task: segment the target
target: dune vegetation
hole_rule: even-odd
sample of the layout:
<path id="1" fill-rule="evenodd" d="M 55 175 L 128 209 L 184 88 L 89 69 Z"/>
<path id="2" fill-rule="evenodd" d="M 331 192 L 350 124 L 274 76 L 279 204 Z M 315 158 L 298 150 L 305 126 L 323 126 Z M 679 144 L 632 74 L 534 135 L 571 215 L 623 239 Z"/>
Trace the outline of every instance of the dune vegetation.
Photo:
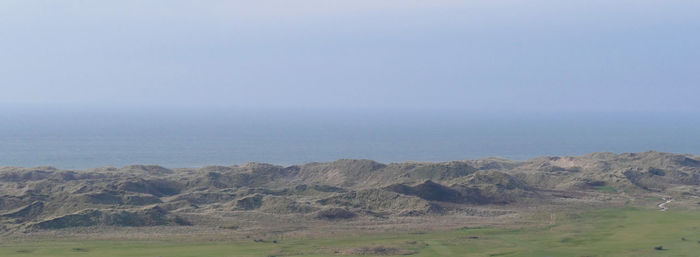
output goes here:
<path id="1" fill-rule="evenodd" d="M 434 163 L 411 162 L 383 164 L 369 160 L 339 160 L 334 162 L 284 166 L 256 163 L 228 166 L 209 166 L 196 169 L 170 169 L 153 165 L 135 165 L 118 168 L 107 167 L 89 170 L 61 170 L 50 167 L 23 168 L 0 167 L 0 256 L 331 256 L 344 255 L 387 256 L 404 255 L 427 256 L 691 256 L 700 251 L 700 160 L 695 156 L 654 152 L 621 154 L 597 153 L 575 157 L 543 157 L 525 161 L 514 161 L 495 158 Z"/>

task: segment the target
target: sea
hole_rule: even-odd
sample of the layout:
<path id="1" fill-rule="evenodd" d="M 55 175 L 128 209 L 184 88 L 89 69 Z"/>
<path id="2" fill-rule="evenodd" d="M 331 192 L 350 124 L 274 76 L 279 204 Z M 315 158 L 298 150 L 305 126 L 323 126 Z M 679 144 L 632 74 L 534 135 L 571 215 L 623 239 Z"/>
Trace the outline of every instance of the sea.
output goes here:
<path id="1" fill-rule="evenodd" d="M 0 115 L 0 166 L 16 166 L 25 167 L 48 166 L 64 169 L 85 169 L 109 166 L 118 167 L 134 164 L 154 164 L 172 168 L 191 168 L 212 165 L 230 165 L 258 162 L 286 165 L 332 161 L 345 158 L 374 160 L 385 163 L 409 161 L 423 161 L 434 162 L 497 157 L 520 160 L 544 156 L 576 156 L 594 152 L 639 152 L 651 150 L 696 155 L 700 154 L 700 115 L 693 113 L 657 112 L 505 112 L 453 111 L 434 110 L 390 111 L 361 110 L 345 111 L 315 110 L 149 110 L 128 109 L 93 110 L 88 107 L 58 110 L 34 109 L 5 109 Z"/>

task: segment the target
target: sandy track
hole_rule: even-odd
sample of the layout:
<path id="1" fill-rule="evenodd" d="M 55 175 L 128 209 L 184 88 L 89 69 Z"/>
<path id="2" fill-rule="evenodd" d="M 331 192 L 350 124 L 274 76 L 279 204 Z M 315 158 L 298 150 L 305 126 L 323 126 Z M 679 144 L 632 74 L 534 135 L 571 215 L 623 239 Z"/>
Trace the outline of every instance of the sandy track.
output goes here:
<path id="1" fill-rule="evenodd" d="M 660 211 L 664 211 L 668 210 L 668 207 L 666 207 L 666 203 L 667 204 L 673 201 L 671 198 L 663 198 L 661 199 L 666 201 L 657 205 L 660 209 Z"/>

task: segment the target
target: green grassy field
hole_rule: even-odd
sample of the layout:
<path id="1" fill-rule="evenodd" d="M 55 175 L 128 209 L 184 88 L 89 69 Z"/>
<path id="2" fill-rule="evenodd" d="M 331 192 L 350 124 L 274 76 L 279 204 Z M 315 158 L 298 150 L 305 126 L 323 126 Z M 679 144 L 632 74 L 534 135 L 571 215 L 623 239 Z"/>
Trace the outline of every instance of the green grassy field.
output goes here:
<path id="1" fill-rule="evenodd" d="M 380 246 L 386 249 L 399 249 L 400 253 L 414 252 L 414 256 L 616 256 L 700 256 L 700 213 L 669 210 L 664 212 L 634 208 L 618 208 L 575 213 L 542 214 L 537 217 L 542 225 L 521 227 L 517 229 L 485 228 L 458 229 L 444 232 L 382 235 L 343 236 L 332 238 L 306 239 L 285 239 L 275 243 L 268 241 L 260 243 L 251 240 L 185 241 L 180 240 L 162 241 L 65 241 L 61 240 L 28 242 L 0 241 L 0 256 L 98 256 L 102 257 L 119 256 L 298 256 L 331 256 L 361 254 L 360 248 L 374 248 Z M 663 245 L 664 251 L 653 250 L 658 245 Z"/>
<path id="2" fill-rule="evenodd" d="M 594 188 L 597 190 L 604 192 L 610 193 L 614 193 L 618 191 L 617 190 L 615 187 L 609 186 L 595 186 Z"/>

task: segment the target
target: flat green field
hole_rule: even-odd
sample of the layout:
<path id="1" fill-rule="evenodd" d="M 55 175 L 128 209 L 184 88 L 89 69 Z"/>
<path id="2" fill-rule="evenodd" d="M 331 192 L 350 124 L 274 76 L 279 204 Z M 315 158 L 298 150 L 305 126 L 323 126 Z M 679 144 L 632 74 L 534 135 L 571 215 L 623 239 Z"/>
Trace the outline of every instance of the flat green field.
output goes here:
<path id="1" fill-rule="evenodd" d="M 411 254 L 411 256 L 580 256 L 700 256 L 700 212 L 670 210 L 665 212 L 627 207 L 574 213 L 542 214 L 537 216 L 541 225 L 528 225 L 515 229 L 493 228 L 465 228 L 442 232 L 395 234 L 379 234 L 311 239 L 284 239 L 274 243 L 269 238 L 264 242 L 254 242 L 250 239 L 244 240 L 190 241 L 175 240 L 143 241 L 105 241 L 99 240 L 77 241 L 0 241 L 0 256 L 98 256 L 102 257 L 119 256 L 317 256 L 360 255 L 368 256 L 381 255 Z M 663 246 L 663 250 L 655 250 L 654 246 Z"/>

